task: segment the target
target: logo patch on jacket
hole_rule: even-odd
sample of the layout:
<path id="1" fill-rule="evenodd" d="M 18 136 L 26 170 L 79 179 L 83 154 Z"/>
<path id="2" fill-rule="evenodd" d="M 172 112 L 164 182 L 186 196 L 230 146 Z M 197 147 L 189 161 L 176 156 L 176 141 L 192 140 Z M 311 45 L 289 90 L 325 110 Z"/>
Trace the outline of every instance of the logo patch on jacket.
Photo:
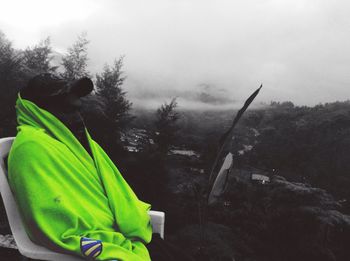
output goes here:
<path id="1" fill-rule="evenodd" d="M 82 237 L 80 241 L 80 245 L 82 254 L 87 257 L 92 258 L 96 258 L 102 251 L 102 241 L 100 240 L 91 239 L 86 237 Z"/>

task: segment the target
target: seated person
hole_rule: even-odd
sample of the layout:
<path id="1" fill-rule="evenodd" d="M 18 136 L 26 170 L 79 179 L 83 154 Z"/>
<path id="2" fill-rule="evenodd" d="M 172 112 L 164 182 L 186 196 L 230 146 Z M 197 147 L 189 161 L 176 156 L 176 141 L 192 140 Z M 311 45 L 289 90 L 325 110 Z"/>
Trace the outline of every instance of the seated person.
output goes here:
<path id="1" fill-rule="evenodd" d="M 122 260 L 133 261 L 150 260 L 150 255 L 146 246 L 152 239 L 152 230 L 148 213 L 150 205 L 139 200 L 105 152 L 91 137 L 85 126 L 78 110 L 80 103 L 79 98 L 88 94 L 94 89 L 91 79 L 85 78 L 69 83 L 51 74 L 42 74 L 31 79 L 26 87 L 20 91 L 16 104 L 18 127 L 18 132 L 11 149 L 8 160 L 9 174 L 9 183 L 14 194 L 25 225 L 26 230 L 31 240 L 52 250 L 69 254 L 75 254 L 89 259 L 104 260 Z"/>

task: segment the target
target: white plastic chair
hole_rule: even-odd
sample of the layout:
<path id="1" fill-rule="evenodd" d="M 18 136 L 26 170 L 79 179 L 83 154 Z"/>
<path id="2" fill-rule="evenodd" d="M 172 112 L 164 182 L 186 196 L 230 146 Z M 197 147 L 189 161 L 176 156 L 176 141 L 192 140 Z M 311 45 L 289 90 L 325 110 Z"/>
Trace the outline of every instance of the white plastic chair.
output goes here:
<path id="1" fill-rule="evenodd" d="M 44 260 L 61 261 L 74 261 L 83 260 L 81 257 L 68 255 L 55 252 L 32 242 L 29 238 L 26 232 L 20 215 L 13 195 L 7 180 L 7 172 L 4 161 L 10 150 L 14 137 L 0 138 L 0 190 L 11 230 L 19 251 L 23 255 L 25 259 L 27 258 Z M 164 229 L 165 213 L 157 211 L 150 211 L 151 221 L 153 229 L 153 233 L 159 233 L 163 239 L 164 237 Z"/>

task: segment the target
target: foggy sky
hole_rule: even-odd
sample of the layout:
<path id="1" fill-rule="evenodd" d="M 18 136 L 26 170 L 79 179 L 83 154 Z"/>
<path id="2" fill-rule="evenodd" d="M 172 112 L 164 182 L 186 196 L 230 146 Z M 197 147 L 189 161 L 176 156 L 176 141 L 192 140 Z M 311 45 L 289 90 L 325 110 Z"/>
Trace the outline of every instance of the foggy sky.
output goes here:
<path id="1" fill-rule="evenodd" d="M 113 0 L 43 1 L 14 1 L 1 1 L 0 18 L 0 28 L 17 48 L 24 48 L 50 36 L 53 48 L 62 54 L 76 39 L 78 34 L 85 31 L 90 41 L 89 48 L 89 69 L 94 73 L 101 71 L 105 63 L 110 64 L 121 55 L 125 55 L 124 71 L 127 77 L 124 87 L 134 104 L 147 102 L 151 104 L 158 100 L 165 101 L 171 96 L 180 96 L 179 106 L 200 106 L 200 103 L 190 103 L 198 98 L 203 90 L 217 96 L 218 100 L 213 105 L 242 101 L 262 83 L 265 85 L 256 102 L 283 101 L 288 100 L 300 105 L 313 105 L 318 103 L 350 99 L 350 76 L 349 72 L 350 58 L 349 42 L 350 38 L 350 1 L 342 0 L 335 1 L 315 0 L 243 0 L 237 1 L 209 0 L 127 0 L 123 1 Z M 147 94 L 151 90 L 157 97 Z"/>

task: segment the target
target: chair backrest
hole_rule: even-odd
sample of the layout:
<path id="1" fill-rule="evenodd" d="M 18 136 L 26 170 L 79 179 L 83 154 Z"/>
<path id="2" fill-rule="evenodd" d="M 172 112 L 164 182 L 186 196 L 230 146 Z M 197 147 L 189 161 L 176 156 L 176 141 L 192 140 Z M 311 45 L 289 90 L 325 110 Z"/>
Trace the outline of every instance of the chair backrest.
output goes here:
<path id="1" fill-rule="evenodd" d="M 14 139 L 14 137 L 10 137 L 6 138 L 0 138 L 0 190 L 1 194 L 4 204 L 10 227 L 12 232 L 18 248 L 21 254 L 25 256 L 33 259 L 50 260 L 63 260 L 72 261 L 83 260 L 80 258 L 68 255 L 58 253 L 50 250 L 44 247 L 37 245 L 31 241 L 26 232 L 17 206 L 12 192 L 9 186 L 7 178 L 7 170 L 5 166 L 5 159 L 9 152 Z"/>

